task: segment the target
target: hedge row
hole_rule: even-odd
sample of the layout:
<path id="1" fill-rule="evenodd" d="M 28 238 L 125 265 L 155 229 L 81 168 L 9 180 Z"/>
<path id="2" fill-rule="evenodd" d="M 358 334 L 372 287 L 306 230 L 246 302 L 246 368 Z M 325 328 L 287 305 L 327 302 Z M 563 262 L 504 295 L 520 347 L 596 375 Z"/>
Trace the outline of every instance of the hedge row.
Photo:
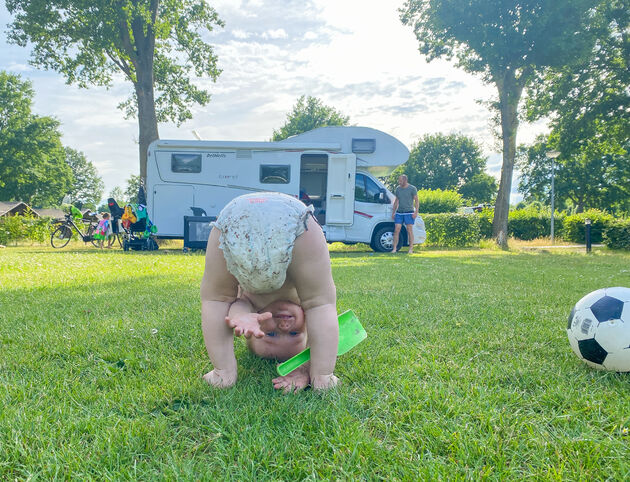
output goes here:
<path id="1" fill-rule="evenodd" d="M 565 217 L 563 224 L 563 238 L 569 241 L 579 243 L 585 243 L 585 219 L 591 219 L 591 243 L 602 243 L 604 231 L 614 223 L 615 217 L 597 210 L 590 210 L 579 214 L 572 215 Z"/>
<path id="2" fill-rule="evenodd" d="M 431 246 L 461 247 L 477 244 L 480 238 L 492 238 L 493 210 L 485 210 L 475 215 L 469 215 L 445 213 L 439 214 L 423 214 L 427 233 L 426 245 Z M 561 214 L 554 217 L 554 231 L 556 236 L 570 242 L 585 243 L 585 219 L 591 219 L 591 243 L 603 243 L 611 249 L 630 249 L 630 220 L 616 220 L 610 215 L 594 209 L 580 214 L 565 216 Z M 529 240 L 550 235 L 550 220 L 549 215 L 534 209 L 524 209 L 510 212 L 508 222 L 508 234 L 516 239 Z"/>
<path id="3" fill-rule="evenodd" d="M 18 241 L 29 240 L 33 242 L 43 243 L 50 237 L 52 222 L 51 218 L 45 217 L 38 218 L 33 216 L 8 216 L 0 218 L 0 245 L 6 245 L 10 243 L 17 243 Z"/>
<path id="4" fill-rule="evenodd" d="M 427 214 L 446 213 L 455 213 L 459 207 L 463 205 L 463 199 L 461 195 L 455 191 L 436 189 L 434 190 L 420 190 L 417 192 L 419 203 L 419 212 Z"/>
<path id="5" fill-rule="evenodd" d="M 431 246 L 460 247 L 477 245 L 481 237 L 479 226 L 479 220 L 477 216 L 460 214 L 442 213 L 444 214 L 427 214 L 422 216 L 424 221 L 427 235 L 426 245 Z"/>
<path id="6" fill-rule="evenodd" d="M 509 236 L 519 239 L 526 240 L 530 240 L 550 235 L 550 217 L 549 215 L 533 209 L 524 209 L 520 210 L 510 211 L 508 219 L 508 232 Z M 485 209 L 476 215 L 479 224 L 480 234 L 482 238 L 492 238 L 492 227 L 494 212 L 492 209 Z M 561 238 L 563 217 L 559 215 L 554 215 L 554 231 L 557 236 Z"/>
<path id="7" fill-rule="evenodd" d="M 554 234 L 558 237 L 570 242 L 585 243 L 585 219 L 591 219 L 591 243 L 598 243 L 605 242 L 604 232 L 618 221 L 612 215 L 596 210 L 590 210 L 579 214 L 572 215 L 556 214 L 554 218 Z M 511 210 L 508 220 L 508 234 L 516 239 L 528 240 L 550 236 L 550 214 L 534 209 Z M 492 232 L 493 210 L 487 209 L 478 214 L 481 235 L 485 238 L 491 238 Z"/>
<path id="8" fill-rule="evenodd" d="M 603 231 L 603 241 L 608 248 L 613 249 L 621 249 L 630 250 L 630 219 L 625 220 L 615 220 Z"/>

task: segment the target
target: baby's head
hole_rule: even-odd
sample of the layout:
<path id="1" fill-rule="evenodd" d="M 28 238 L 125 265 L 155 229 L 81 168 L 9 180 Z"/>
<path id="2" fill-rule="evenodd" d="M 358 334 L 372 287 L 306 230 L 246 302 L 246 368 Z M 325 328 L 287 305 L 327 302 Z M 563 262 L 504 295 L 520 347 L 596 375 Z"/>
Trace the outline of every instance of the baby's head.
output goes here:
<path id="1" fill-rule="evenodd" d="M 276 301 L 262 308 L 259 313 L 272 312 L 272 318 L 261 323 L 260 328 L 266 335 L 261 338 L 252 337 L 248 341 L 248 346 L 251 351 L 261 357 L 275 359 L 283 361 L 288 359 L 302 351 L 306 348 L 306 329 L 304 313 L 300 305 L 287 301 Z"/>
<path id="2" fill-rule="evenodd" d="M 106 212 L 104 212 L 102 213 L 102 217 L 104 220 L 108 220 L 110 218 L 110 214 Z"/>

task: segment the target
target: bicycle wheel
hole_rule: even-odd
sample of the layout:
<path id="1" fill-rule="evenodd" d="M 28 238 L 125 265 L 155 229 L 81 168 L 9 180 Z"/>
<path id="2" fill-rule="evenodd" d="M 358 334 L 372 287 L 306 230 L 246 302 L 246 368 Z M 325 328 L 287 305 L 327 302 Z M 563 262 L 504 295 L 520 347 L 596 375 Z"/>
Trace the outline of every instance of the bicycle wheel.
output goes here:
<path id="1" fill-rule="evenodd" d="M 52 232 L 50 241 L 53 248 L 62 248 L 66 246 L 69 242 L 72 237 L 72 231 L 71 227 L 65 224 L 59 226 Z"/>
<path id="2" fill-rule="evenodd" d="M 108 240 L 108 247 L 112 248 L 116 247 L 116 245 L 121 248 L 122 248 L 122 236 L 120 233 L 116 233 L 111 236 Z"/>
<path id="3" fill-rule="evenodd" d="M 100 247 L 99 240 L 94 238 L 94 233 L 95 235 L 97 226 L 92 224 L 88 227 L 86 235 L 90 237 L 91 238 L 90 240 L 93 246 L 98 248 Z"/>

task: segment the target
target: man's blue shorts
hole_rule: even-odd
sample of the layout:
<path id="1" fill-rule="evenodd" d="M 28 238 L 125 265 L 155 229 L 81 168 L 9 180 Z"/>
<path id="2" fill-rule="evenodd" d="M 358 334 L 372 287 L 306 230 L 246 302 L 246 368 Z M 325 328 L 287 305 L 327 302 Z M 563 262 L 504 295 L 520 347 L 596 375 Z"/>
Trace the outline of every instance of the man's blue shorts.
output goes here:
<path id="1" fill-rule="evenodd" d="M 413 213 L 400 213 L 396 212 L 394 222 L 395 220 L 395 224 L 399 224 L 412 225 L 416 222 L 413 218 Z"/>

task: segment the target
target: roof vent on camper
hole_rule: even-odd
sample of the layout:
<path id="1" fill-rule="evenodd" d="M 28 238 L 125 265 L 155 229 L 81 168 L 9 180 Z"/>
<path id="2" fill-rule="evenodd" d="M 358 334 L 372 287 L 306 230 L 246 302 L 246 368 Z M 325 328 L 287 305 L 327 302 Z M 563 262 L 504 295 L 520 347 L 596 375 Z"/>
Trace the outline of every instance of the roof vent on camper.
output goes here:
<path id="1" fill-rule="evenodd" d="M 369 154 L 375 152 L 375 138 L 368 139 L 364 139 L 354 138 L 352 140 L 352 152 L 356 154 Z"/>
<path id="2" fill-rule="evenodd" d="M 236 152 L 236 158 L 239 159 L 251 159 L 252 157 L 252 151 L 248 149 L 237 149 Z"/>

